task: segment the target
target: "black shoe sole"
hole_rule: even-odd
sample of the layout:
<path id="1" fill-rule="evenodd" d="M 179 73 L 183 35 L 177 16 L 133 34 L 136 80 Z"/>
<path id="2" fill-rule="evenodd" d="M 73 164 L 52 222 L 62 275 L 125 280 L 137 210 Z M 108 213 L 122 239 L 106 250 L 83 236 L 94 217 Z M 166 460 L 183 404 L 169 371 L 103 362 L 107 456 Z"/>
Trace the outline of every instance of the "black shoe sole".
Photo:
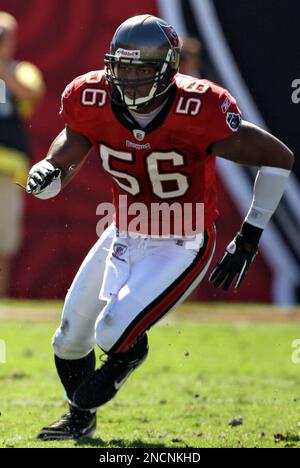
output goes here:
<path id="1" fill-rule="evenodd" d="M 96 427 L 93 427 L 86 433 L 78 436 L 70 434 L 65 434 L 57 432 L 52 431 L 46 432 L 41 431 L 38 435 L 36 439 L 44 441 L 59 440 L 79 440 L 88 438 L 92 438 L 96 430 Z"/>

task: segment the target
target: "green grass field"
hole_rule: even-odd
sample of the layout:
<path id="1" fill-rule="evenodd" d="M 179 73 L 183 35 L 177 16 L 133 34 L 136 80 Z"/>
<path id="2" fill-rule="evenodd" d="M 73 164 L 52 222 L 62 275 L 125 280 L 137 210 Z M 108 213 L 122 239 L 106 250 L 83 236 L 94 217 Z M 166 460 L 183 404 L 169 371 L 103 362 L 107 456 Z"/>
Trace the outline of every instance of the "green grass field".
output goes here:
<path id="1" fill-rule="evenodd" d="M 210 307 L 211 320 L 203 315 L 201 305 L 187 305 L 150 331 L 150 352 L 147 360 L 126 383 L 116 398 L 98 411 L 98 429 L 93 440 L 82 442 L 40 442 L 35 439 L 36 434 L 42 426 L 53 421 L 62 415 L 66 407 L 63 390 L 56 376 L 51 346 L 51 337 L 58 323 L 58 305 L 40 303 L 12 305 L 4 302 L 0 308 L 0 339 L 6 342 L 7 362 L 0 365 L 0 447 L 212 447 L 300 447 L 300 365 L 291 363 L 292 341 L 300 337 L 300 321 L 265 322 L 241 319 L 241 306 L 226 306 L 222 317 L 222 308 L 218 306 L 218 320 L 215 320 L 214 308 Z M 243 424 L 235 427 L 228 425 L 232 418 L 243 417 Z M 226 311 L 237 312 L 237 318 L 226 319 Z"/>

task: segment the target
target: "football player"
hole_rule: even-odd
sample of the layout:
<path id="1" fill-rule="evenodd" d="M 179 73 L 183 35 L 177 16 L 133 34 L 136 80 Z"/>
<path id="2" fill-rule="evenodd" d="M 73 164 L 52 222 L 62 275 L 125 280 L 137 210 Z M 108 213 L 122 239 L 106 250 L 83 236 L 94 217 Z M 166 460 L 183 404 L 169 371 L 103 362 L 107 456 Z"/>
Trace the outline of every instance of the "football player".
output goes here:
<path id="1" fill-rule="evenodd" d="M 253 200 L 243 224 L 210 275 L 215 287 L 238 287 L 257 253 L 260 237 L 282 196 L 293 162 L 293 154 L 282 142 L 257 126 L 243 120 L 235 100 L 228 91 L 211 82 L 178 73 L 181 43 L 175 30 L 163 20 L 150 15 L 132 17 L 119 26 L 112 40 L 110 51 L 106 56 L 104 70 L 91 72 L 74 80 L 63 92 L 61 114 L 66 126 L 52 144 L 45 159 L 33 166 L 28 177 L 27 192 L 44 200 L 56 196 L 79 170 L 92 146 L 96 148 L 104 169 L 112 179 L 115 220 L 101 236 L 83 262 L 66 296 L 61 323 L 53 338 L 56 368 L 69 400 L 69 412 L 58 421 L 42 429 L 38 437 L 44 440 L 78 438 L 92 435 L 96 427 L 96 409 L 114 397 L 127 378 L 147 357 L 148 347 L 147 331 L 186 297 L 204 278 L 213 256 L 215 244 L 214 222 L 217 216 L 215 169 L 216 155 L 241 164 L 259 167 L 254 187 Z M 150 235 L 153 215 L 149 210 L 148 229 L 120 229 L 122 207 L 120 201 L 126 195 L 129 219 L 133 204 L 138 203 L 149 208 L 158 203 L 186 205 L 204 204 L 204 220 L 201 224 L 192 216 L 191 223 L 196 233 L 193 237 L 182 229 L 182 237 L 175 236 L 174 223 L 170 223 L 169 236 L 162 236 L 160 228 L 157 236 Z M 100 368 L 95 369 L 95 344 L 105 352 L 107 358 Z"/>

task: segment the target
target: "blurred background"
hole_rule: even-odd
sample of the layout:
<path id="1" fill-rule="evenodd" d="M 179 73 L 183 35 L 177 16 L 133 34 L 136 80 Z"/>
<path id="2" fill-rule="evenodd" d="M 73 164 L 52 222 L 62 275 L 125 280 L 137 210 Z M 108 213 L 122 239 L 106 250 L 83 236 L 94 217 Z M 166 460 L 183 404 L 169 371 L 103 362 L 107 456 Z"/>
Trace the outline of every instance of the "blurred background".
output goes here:
<path id="1" fill-rule="evenodd" d="M 139 14 L 149 13 L 163 18 L 172 24 L 185 41 L 181 71 L 213 80 L 223 85 L 236 97 L 244 118 L 268 129 L 287 144 L 296 154 L 296 164 L 283 201 L 263 236 L 260 253 L 239 291 L 226 293 L 213 288 L 205 280 L 191 298 L 203 301 L 232 301 L 271 302 L 281 305 L 297 303 L 300 299 L 300 230 L 300 164 L 297 158 L 300 148 L 299 125 L 300 101 L 300 89 L 299 32 L 300 3 L 296 0 L 287 0 L 284 4 L 278 0 L 238 0 L 133 0 L 126 2 L 119 0 L 14 0 L 0 0 L 0 9 L 13 14 L 19 25 L 15 60 L 27 60 L 38 68 L 44 80 L 44 95 L 31 117 L 25 121 L 31 164 L 43 158 L 51 142 L 64 126 L 59 116 L 61 93 L 72 78 L 91 70 L 103 68 L 104 54 L 108 51 L 111 38 L 117 26 L 127 18 Z M 110 201 L 110 184 L 95 153 L 91 154 L 85 166 L 67 189 L 52 201 L 41 201 L 31 197 L 24 198 L 23 232 L 18 250 L 13 257 L 9 296 L 19 298 L 63 298 L 85 254 L 96 240 L 96 206 L 103 201 Z M 250 205 L 255 171 L 220 159 L 218 165 L 219 198 L 218 243 L 215 259 L 219 257 L 238 229 Z"/>

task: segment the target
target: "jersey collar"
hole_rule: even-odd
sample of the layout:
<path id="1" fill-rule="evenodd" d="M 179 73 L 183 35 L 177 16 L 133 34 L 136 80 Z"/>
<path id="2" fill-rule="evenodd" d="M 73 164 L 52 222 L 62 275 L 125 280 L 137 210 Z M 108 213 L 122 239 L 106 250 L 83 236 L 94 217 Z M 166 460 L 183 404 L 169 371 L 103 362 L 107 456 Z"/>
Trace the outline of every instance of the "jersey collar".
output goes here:
<path id="1" fill-rule="evenodd" d="M 148 134 L 159 128 L 167 117 L 172 106 L 174 102 L 177 92 L 177 88 L 175 84 L 170 88 L 170 92 L 167 101 L 159 114 L 143 129 L 139 124 L 129 112 L 126 108 L 119 106 L 113 102 L 111 102 L 111 106 L 113 113 L 118 121 L 125 127 L 132 132 L 134 129 L 139 129 Z"/>

